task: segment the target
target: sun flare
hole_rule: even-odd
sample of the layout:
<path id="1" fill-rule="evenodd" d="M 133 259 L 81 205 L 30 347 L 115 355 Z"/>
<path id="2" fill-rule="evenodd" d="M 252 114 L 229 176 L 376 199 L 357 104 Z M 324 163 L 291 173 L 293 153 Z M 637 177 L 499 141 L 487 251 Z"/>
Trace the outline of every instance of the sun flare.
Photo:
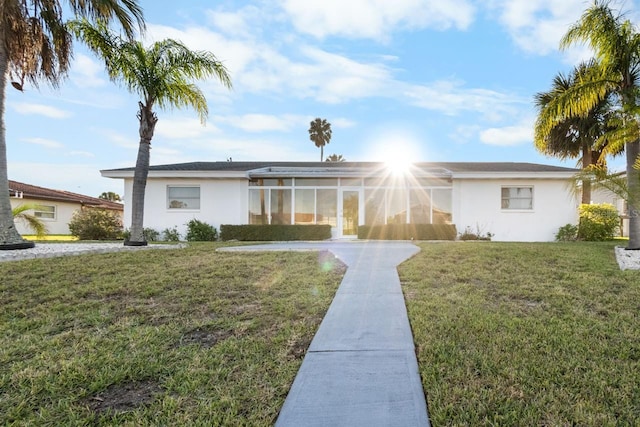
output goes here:
<path id="1" fill-rule="evenodd" d="M 400 151 L 395 151 L 388 154 L 390 155 L 385 160 L 386 166 L 393 175 L 404 175 L 408 173 L 412 165 L 412 159 L 410 155 L 406 152 Z"/>
<path id="2" fill-rule="evenodd" d="M 375 137 L 371 142 L 371 148 L 372 158 L 383 163 L 389 174 L 399 177 L 410 174 L 413 163 L 421 161 L 422 155 L 422 149 L 420 141 L 414 133 L 410 129 L 405 126 L 395 126 L 387 124 L 383 130 L 377 132 Z"/>

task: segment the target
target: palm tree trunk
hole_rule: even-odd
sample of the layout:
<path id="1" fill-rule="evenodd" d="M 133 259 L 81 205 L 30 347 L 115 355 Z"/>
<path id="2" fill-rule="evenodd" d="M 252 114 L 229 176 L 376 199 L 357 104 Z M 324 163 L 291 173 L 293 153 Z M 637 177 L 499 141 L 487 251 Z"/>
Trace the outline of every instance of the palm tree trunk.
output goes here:
<path id="1" fill-rule="evenodd" d="M 4 39 L 5 31 L 0 27 L 0 250 L 24 249 L 34 247 L 34 243 L 24 240 L 17 231 L 14 223 L 9 193 L 6 148 L 5 109 L 6 95 L 6 83 L 8 79 L 8 57 L 5 49 L 6 43 Z"/>
<path id="2" fill-rule="evenodd" d="M 324 146 L 322 145 L 320 146 L 321 150 L 320 162 L 324 161 L 323 160 L 323 148 Z"/>
<path id="3" fill-rule="evenodd" d="M 590 144 L 585 141 L 582 148 L 582 168 L 584 172 L 588 168 L 593 164 L 593 156 Z M 591 204 L 591 181 L 588 179 L 583 179 L 582 182 L 582 197 L 581 204 Z"/>
<path id="4" fill-rule="evenodd" d="M 627 249 L 640 250 L 640 171 L 634 168 L 634 164 L 640 155 L 640 139 L 633 142 L 625 144 L 625 148 L 627 163 L 626 174 L 627 172 L 627 182 L 629 194 L 628 206 L 629 224 L 629 241 Z"/>
<path id="5" fill-rule="evenodd" d="M 139 128 L 140 140 L 137 159 L 134 174 L 132 193 L 132 217 L 130 233 L 130 238 L 123 243 L 128 246 L 143 246 L 147 244 L 144 238 L 143 229 L 144 206 L 146 185 L 150 160 L 150 148 L 155 126 L 158 120 L 156 115 L 151 111 L 151 107 L 139 103 L 139 111 L 137 116 L 140 122 Z"/>

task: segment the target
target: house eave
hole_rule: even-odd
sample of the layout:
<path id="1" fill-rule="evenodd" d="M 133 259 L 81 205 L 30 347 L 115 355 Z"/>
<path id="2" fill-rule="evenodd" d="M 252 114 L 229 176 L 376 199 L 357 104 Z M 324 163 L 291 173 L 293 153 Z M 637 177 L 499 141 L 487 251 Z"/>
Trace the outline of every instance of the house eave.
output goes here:
<path id="1" fill-rule="evenodd" d="M 454 172 L 452 178 L 455 179 L 526 179 L 560 179 L 565 180 L 573 178 L 576 174 L 573 172 L 494 172 Z"/>
<path id="2" fill-rule="evenodd" d="M 267 167 L 248 171 L 246 175 L 250 178 L 267 178 L 274 177 L 287 178 L 340 178 L 385 177 L 393 173 L 388 168 L 329 167 L 325 168 L 319 167 Z M 452 174 L 449 170 L 442 168 L 437 167 L 433 168 L 414 168 L 406 173 L 416 177 L 451 178 Z"/>
<path id="3" fill-rule="evenodd" d="M 247 179 L 247 171 L 191 171 L 177 170 L 175 171 L 149 171 L 148 175 L 148 179 L 165 178 L 178 178 L 187 179 L 191 178 L 196 179 L 204 178 L 211 179 Z M 134 177 L 134 170 L 101 170 L 100 172 L 103 177 L 119 179 L 128 179 Z"/>

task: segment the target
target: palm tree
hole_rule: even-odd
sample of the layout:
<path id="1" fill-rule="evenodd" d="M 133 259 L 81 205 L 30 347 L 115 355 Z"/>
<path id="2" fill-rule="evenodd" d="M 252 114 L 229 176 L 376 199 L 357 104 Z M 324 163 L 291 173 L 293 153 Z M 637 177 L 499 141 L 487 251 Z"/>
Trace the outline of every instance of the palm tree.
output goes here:
<path id="1" fill-rule="evenodd" d="M 325 159 L 326 162 L 344 162 L 347 160 L 342 156 L 344 155 L 332 154 Z"/>
<path id="2" fill-rule="evenodd" d="M 316 119 L 310 122 L 310 126 L 309 130 L 310 140 L 314 142 L 316 147 L 320 147 L 321 151 L 320 161 L 323 162 L 323 149 L 325 145 L 329 143 L 332 135 L 331 126 L 329 122 L 325 119 L 316 118 Z"/>
<path id="3" fill-rule="evenodd" d="M 106 200 L 114 202 L 121 202 L 122 200 L 119 194 L 109 191 L 110 192 L 105 192 L 101 193 L 98 197 L 99 199 Z"/>
<path id="4" fill-rule="evenodd" d="M 627 163 L 626 167 L 629 196 L 628 204 L 630 221 L 628 249 L 640 249 L 640 171 L 634 167 L 640 155 L 640 106 L 637 94 L 640 89 L 640 35 L 632 23 L 619 14 L 614 14 L 607 1 L 595 0 L 576 23 L 572 25 L 562 39 L 560 46 L 564 49 L 576 43 L 585 43 L 595 52 L 595 64 L 580 82 L 553 100 L 539 115 L 536 124 L 536 133 L 548 134 L 557 122 L 557 117 L 585 117 L 600 102 L 611 93 L 614 101 L 618 123 L 618 128 L 607 135 L 607 153 L 625 149 Z"/>
<path id="5" fill-rule="evenodd" d="M 63 20 L 63 6 L 60 1 L 38 0 L 1 0 L 0 5 L 0 249 L 20 249 L 33 247 L 33 243 L 23 239 L 16 230 L 13 218 L 9 195 L 6 149 L 6 136 L 4 118 L 7 81 L 11 78 L 13 87 L 22 91 L 26 80 L 37 88 L 40 81 L 46 81 L 53 87 L 58 87 L 68 71 L 72 50 L 72 38 Z M 64 6 L 74 15 L 106 23 L 115 20 L 119 23 L 127 37 L 133 37 L 135 21 L 142 30 L 144 26 L 142 11 L 135 0 L 67 0 Z"/>
<path id="6" fill-rule="evenodd" d="M 123 85 L 130 91 L 138 94 L 142 99 L 138 104 L 139 134 L 140 138 L 132 191 L 132 215 L 130 240 L 125 241 L 125 245 L 137 246 L 146 244 L 143 234 L 144 197 L 149 167 L 150 147 L 155 127 L 158 119 L 154 109 L 156 105 L 161 109 L 177 107 L 192 107 L 198 114 L 203 124 L 208 113 L 208 109 L 204 93 L 191 81 L 215 76 L 224 86 L 231 88 L 231 81 L 225 66 L 210 52 L 191 51 L 180 42 L 170 39 L 157 42 L 146 48 L 141 42 L 122 39 L 100 23 L 94 25 L 86 20 L 78 20 L 71 23 L 70 27 L 81 40 L 100 57 L 104 59 L 106 69 L 112 81 Z"/>
<path id="7" fill-rule="evenodd" d="M 12 209 L 12 215 L 14 219 L 22 221 L 30 228 L 33 230 L 37 237 L 41 237 L 45 235 L 48 231 L 46 224 L 39 218 L 34 215 L 28 213 L 28 211 L 40 208 L 40 205 L 32 204 L 21 204 Z"/>
<path id="8" fill-rule="evenodd" d="M 607 121 L 613 114 L 612 107 L 609 97 L 605 97 L 583 116 L 557 116 L 553 127 L 542 129 L 537 126 L 534 133 L 534 143 L 537 149 L 544 154 L 564 159 L 581 157 L 582 169 L 586 171 L 591 167 L 597 165 L 604 165 L 606 161 L 604 154 L 606 148 L 603 138 L 608 130 Z M 534 96 L 535 104 L 541 115 L 545 115 L 544 110 L 553 104 L 556 98 L 563 96 L 566 92 L 571 90 L 583 80 L 595 63 L 591 61 L 574 68 L 570 75 L 560 73 L 554 77 L 551 89 L 547 92 L 540 92 Z M 582 203 L 587 204 L 591 202 L 591 181 L 587 179 L 582 179 Z"/>

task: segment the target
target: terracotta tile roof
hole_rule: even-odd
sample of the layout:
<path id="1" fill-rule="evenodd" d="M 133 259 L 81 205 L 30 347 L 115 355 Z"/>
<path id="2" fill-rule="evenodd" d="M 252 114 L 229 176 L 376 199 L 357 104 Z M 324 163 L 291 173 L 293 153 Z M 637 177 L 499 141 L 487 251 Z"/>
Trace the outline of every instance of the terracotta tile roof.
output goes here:
<path id="1" fill-rule="evenodd" d="M 383 162 L 298 162 L 276 161 L 253 161 L 249 162 L 241 161 L 225 162 L 196 162 L 150 166 L 149 171 L 156 171 L 247 171 L 270 167 L 285 167 L 298 168 L 302 167 L 321 168 L 376 168 L 385 166 Z M 576 172 L 576 169 L 549 165 L 520 162 L 418 162 L 413 165 L 419 168 L 443 168 L 453 172 Z M 133 171 L 134 168 L 109 169 L 104 171 Z"/>
<path id="2" fill-rule="evenodd" d="M 123 204 L 97 198 L 67 191 L 57 190 L 36 186 L 9 180 L 9 188 L 10 196 L 14 196 L 18 193 L 22 193 L 22 197 L 26 198 L 49 201 L 53 201 L 68 202 L 114 210 L 123 211 Z"/>

